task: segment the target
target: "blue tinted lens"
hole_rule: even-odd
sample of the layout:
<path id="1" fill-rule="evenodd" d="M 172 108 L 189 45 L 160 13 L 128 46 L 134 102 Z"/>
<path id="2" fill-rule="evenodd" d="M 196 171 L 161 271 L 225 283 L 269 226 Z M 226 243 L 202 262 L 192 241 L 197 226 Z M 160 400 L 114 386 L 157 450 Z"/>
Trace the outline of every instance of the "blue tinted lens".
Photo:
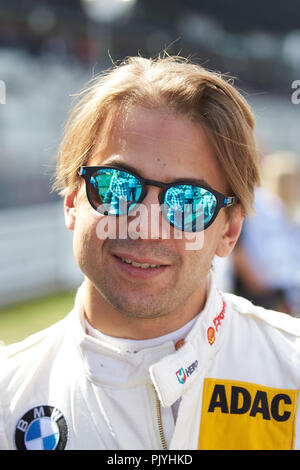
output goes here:
<path id="1" fill-rule="evenodd" d="M 126 214 L 135 206 L 141 195 L 142 191 L 142 186 L 140 182 L 136 177 L 125 171 L 121 170 L 106 168 L 98 169 L 91 177 L 90 182 L 90 191 L 93 203 L 101 213 L 106 213 L 109 215 L 122 215 Z"/>
<path id="2" fill-rule="evenodd" d="M 191 232 L 198 232 L 204 230 L 204 229 L 213 217 L 217 204 L 216 198 L 209 190 L 191 185 L 177 185 L 168 189 L 165 194 L 163 210 L 169 221 L 178 229 Z"/>

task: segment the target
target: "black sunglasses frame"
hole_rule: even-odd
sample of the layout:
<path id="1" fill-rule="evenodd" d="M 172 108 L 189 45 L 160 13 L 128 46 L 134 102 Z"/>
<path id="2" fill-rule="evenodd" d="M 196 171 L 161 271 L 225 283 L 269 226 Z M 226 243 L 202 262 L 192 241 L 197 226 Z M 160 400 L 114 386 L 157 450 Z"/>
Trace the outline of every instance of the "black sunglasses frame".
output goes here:
<path id="1" fill-rule="evenodd" d="M 236 203 L 238 199 L 234 196 L 227 196 L 207 186 L 195 184 L 193 180 L 190 183 L 188 179 L 171 183 L 165 183 L 150 179 L 146 179 L 133 172 L 118 166 L 81 166 L 78 170 L 78 175 L 84 178 L 86 185 L 86 192 L 89 203 L 98 213 L 102 213 L 104 215 L 111 215 L 106 211 L 100 212 L 98 207 L 93 203 L 90 187 L 90 179 L 96 171 L 103 169 L 109 169 L 123 171 L 135 177 L 140 183 L 142 187 L 142 191 L 140 197 L 135 203 L 138 204 L 142 202 L 147 193 L 147 185 L 159 187 L 163 190 L 158 194 L 158 199 L 161 206 L 164 204 L 165 195 L 168 189 L 175 186 L 184 185 L 189 185 L 207 190 L 215 196 L 217 202 L 213 216 L 204 227 L 203 230 L 207 229 L 214 221 L 218 214 L 221 208 L 228 207 Z M 178 229 L 170 220 L 166 217 L 170 225 Z M 114 217 L 119 217 L 121 214 L 115 214 Z"/>

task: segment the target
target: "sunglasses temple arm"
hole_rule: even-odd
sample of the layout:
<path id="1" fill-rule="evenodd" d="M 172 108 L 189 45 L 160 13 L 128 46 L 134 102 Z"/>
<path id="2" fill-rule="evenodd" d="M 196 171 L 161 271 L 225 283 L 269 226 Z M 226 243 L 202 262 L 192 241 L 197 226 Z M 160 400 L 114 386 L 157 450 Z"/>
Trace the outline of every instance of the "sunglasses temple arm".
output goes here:
<path id="1" fill-rule="evenodd" d="M 224 206 L 228 207 L 236 203 L 237 202 L 237 198 L 233 196 L 232 197 L 228 197 L 224 198 Z"/>
<path id="2" fill-rule="evenodd" d="M 86 174 L 86 170 L 84 168 L 80 167 L 78 170 L 78 172 L 77 172 L 79 176 L 82 176 Z"/>

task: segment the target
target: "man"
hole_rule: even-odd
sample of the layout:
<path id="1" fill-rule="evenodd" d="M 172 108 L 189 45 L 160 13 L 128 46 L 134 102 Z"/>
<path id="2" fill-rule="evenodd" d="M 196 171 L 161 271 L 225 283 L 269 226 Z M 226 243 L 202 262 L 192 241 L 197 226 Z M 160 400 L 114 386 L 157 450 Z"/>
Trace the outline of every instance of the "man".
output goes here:
<path id="1" fill-rule="evenodd" d="M 244 299 L 219 292 L 211 268 L 214 255 L 225 257 L 231 253 L 238 238 L 245 215 L 251 212 L 254 189 L 259 180 L 256 149 L 253 135 L 254 121 L 247 103 L 229 81 L 183 59 L 170 57 L 150 60 L 139 57 L 129 59 L 97 79 L 75 108 L 68 122 L 59 153 L 56 186 L 64 197 L 66 227 L 74 232 L 73 245 L 75 258 L 84 275 L 84 281 L 77 294 L 74 309 L 64 320 L 18 344 L 4 348 L 1 367 L 0 448 L 6 449 L 300 449 L 300 418 L 297 411 L 300 353 L 298 320 L 256 307 Z M 175 192 L 183 201 L 187 188 L 198 197 L 192 219 L 177 221 L 170 216 L 170 196 Z M 125 181 L 123 190 L 134 177 L 130 196 L 118 206 L 109 196 L 111 180 Z"/>

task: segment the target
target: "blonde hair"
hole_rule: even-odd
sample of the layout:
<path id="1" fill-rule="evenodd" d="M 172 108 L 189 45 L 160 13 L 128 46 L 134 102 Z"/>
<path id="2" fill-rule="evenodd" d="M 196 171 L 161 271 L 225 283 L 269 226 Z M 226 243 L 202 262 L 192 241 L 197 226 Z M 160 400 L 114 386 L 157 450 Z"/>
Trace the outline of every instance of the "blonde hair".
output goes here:
<path id="1" fill-rule="evenodd" d="M 104 140 L 108 138 L 109 132 L 119 113 L 128 106 L 140 106 L 152 109 L 165 108 L 177 114 L 187 116 L 190 120 L 201 123 L 209 136 L 230 191 L 236 196 L 246 214 L 252 211 L 255 185 L 259 184 L 259 178 L 257 148 L 254 137 L 254 119 L 250 108 L 246 101 L 231 83 L 232 79 L 207 70 L 200 65 L 192 63 L 186 58 L 165 56 L 154 59 L 131 57 L 96 77 L 85 91 L 79 94 L 80 100 L 76 105 L 67 122 L 64 136 L 59 149 L 55 183 L 53 189 L 64 195 L 77 189 L 80 183 L 77 171 L 80 166 L 88 164 L 96 141 L 102 133 Z"/>

